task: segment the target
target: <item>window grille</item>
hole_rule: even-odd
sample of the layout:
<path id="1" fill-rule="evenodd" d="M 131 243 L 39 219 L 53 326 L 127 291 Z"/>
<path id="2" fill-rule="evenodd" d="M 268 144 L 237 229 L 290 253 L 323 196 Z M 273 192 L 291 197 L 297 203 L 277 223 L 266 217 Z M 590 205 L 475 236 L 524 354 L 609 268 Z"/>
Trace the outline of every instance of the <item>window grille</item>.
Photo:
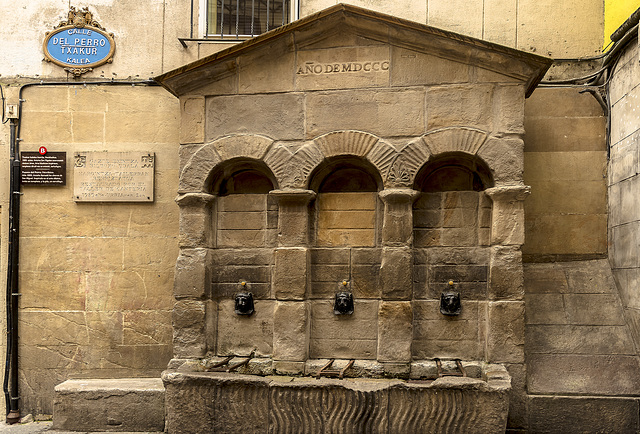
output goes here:
<path id="1" fill-rule="evenodd" d="M 292 0 L 207 0 L 206 37 L 217 37 L 221 39 L 237 39 L 255 36 L 281 26 L 290 22 L 293 16 Z"/>

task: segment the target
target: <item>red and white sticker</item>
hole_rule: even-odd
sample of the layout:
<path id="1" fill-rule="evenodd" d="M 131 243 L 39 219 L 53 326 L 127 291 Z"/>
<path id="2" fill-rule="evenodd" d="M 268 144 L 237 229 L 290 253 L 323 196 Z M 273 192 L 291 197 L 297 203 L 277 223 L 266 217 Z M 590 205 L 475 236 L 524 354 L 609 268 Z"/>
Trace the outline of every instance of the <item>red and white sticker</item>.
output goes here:
<path id="1" fill-rule="evenodd" d="M 47 148 L 43 146 L 39 148 L 39 154 L 42 155 L 46 155 L 47 153 Z"/>

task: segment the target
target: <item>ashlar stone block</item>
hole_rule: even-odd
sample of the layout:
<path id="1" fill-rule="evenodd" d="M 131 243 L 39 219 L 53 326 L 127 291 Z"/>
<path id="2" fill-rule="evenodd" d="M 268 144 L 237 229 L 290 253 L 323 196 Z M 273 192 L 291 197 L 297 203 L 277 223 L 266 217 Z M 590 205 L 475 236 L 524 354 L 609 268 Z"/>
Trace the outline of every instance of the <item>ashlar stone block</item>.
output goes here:
<path id="1" fill-rule="evenodd" d="M 488 358 L 491 362 L 500 363 L 524 363 L 524 317 L 525 313 L 524 302 L 518 301 L 512 302 L 490 302 L 488 308 L 488 320 L 487 353 Z"/>
<path id="2" fill-rule="evenodd" d="M 185 97 L 180 99 L 181 113 L 180 136 L 180 144 L 201 143 L 204 141 L 205 100 L 204 97 L 195 97 Z"/>
<path id="3" fill-rule="evenodd" d="M 381 302 L 379 306 L 378 319 L 378 353 L 377 357 L 378 361 L 387 362 L 411 362 L 411 356 L 412 330 L 413 316 L 411 302 L 407 301 L 399 302 Z"/>
<path id="4" fill-rule="evenodd" d="M 507 299 L 512 300 L 522 300 L 524 296 L 524 274 L 522 264 L 522 253 L 517 246 L 493 246 L 491 249 L 491 256 L 489 274 L 489 281 L 488 290 L 490 299 L 495 300 Z"/>
<path id="5" fill-rule="evenodd" d="M 268 194 L 278 202 L 279 209 L 278 228 L 278 244 L 281 246 L 305 246 L 308 242 L 309 212 L 308 203 L 315 198 L 315 192 L 308 190 L 273 190 Z"/>
<path id="6" fill-rule="evenodd" d="M 214 247 L 214 237 L 212 233 L 212 206 L 215 196 L 204 193 L 190 193 L 179 196 L 176 201 L 180 207 L 180 227 L 179 242 L 181 247 Z"/>
<path id="7" fill-rule="evenodd" d="M 273 279 L 273 285 L 275 297 L 280 300 L 300 300 L 304 299 L 309 278 L 310 260 L 309 250 L 306 248 L 293 247 L 289 248 L 277 248 L 275 251 L 275 265 Z"/>
<path id="8" fill-rule="evenodd" d="M 173 311 L 173 340 L 174 356 L 180 358 L 196 358 L 204 356 L 206 351 L 205 320 L 205 305 L 202 301 L 186 300 L 182 300 L 175 303 Z"/>
<path id="9" fill-rule="evenodd" d="M 181 249 L 180 253 L 177 259 L 175 268 L 174 289 L 174 294 L 176 298 L 182 298 L 186 297 L 197 298 L 210 294 L 211 290 L 211 260 L 210 249 Z"/>
<path id="10" fill-rule="evenodd" d="M 411 298 L 413 285 L 412 274 L 413 257 L 411 248 L 407 247 L 384 247 L 382 251 L 382 259 L 380 269 L 380 277 L 382 298 L 388 300 L 408 300 Z"/>
<path id="11" fill-rule="evenodd" d="M 295 361 L 304 362 L 308 358 L 309 338 L 309 307 L 307 302 L 292 301 L 290 302 L 276 302 L 274 314 L 273 356 L 275 360 L 284 361 Z"/>

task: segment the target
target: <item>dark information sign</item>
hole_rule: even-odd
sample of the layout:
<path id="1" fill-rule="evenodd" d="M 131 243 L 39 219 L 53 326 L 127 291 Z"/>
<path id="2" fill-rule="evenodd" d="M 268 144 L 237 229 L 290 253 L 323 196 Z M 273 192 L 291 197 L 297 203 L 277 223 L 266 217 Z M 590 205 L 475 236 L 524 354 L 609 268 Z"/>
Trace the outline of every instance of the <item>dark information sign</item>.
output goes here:
<path id="1" fill-rule="evenodd" d="M 47 152 L 44 156 L 37 152 L 21 152 L 21 184 L 26 185 L 56 185 L 61 186 L 66 185 L 66 152 Z"/>

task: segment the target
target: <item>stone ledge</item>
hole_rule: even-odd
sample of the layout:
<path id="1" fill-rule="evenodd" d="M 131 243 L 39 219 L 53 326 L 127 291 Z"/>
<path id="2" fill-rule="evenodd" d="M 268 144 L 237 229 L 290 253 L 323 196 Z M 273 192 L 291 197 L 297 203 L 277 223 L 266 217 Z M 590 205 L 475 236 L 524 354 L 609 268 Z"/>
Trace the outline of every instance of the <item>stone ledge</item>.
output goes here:
<path id="1" fill-rule="evenodd" d="M 164 430 L 164 398 L 165 390 L 160 378 L 124 378 L 122 379 L 94 379 L 68 380 L 56 386 L 55 390 L 53 422 L 53 430 L 81 431 L 155 432 Z"/>

